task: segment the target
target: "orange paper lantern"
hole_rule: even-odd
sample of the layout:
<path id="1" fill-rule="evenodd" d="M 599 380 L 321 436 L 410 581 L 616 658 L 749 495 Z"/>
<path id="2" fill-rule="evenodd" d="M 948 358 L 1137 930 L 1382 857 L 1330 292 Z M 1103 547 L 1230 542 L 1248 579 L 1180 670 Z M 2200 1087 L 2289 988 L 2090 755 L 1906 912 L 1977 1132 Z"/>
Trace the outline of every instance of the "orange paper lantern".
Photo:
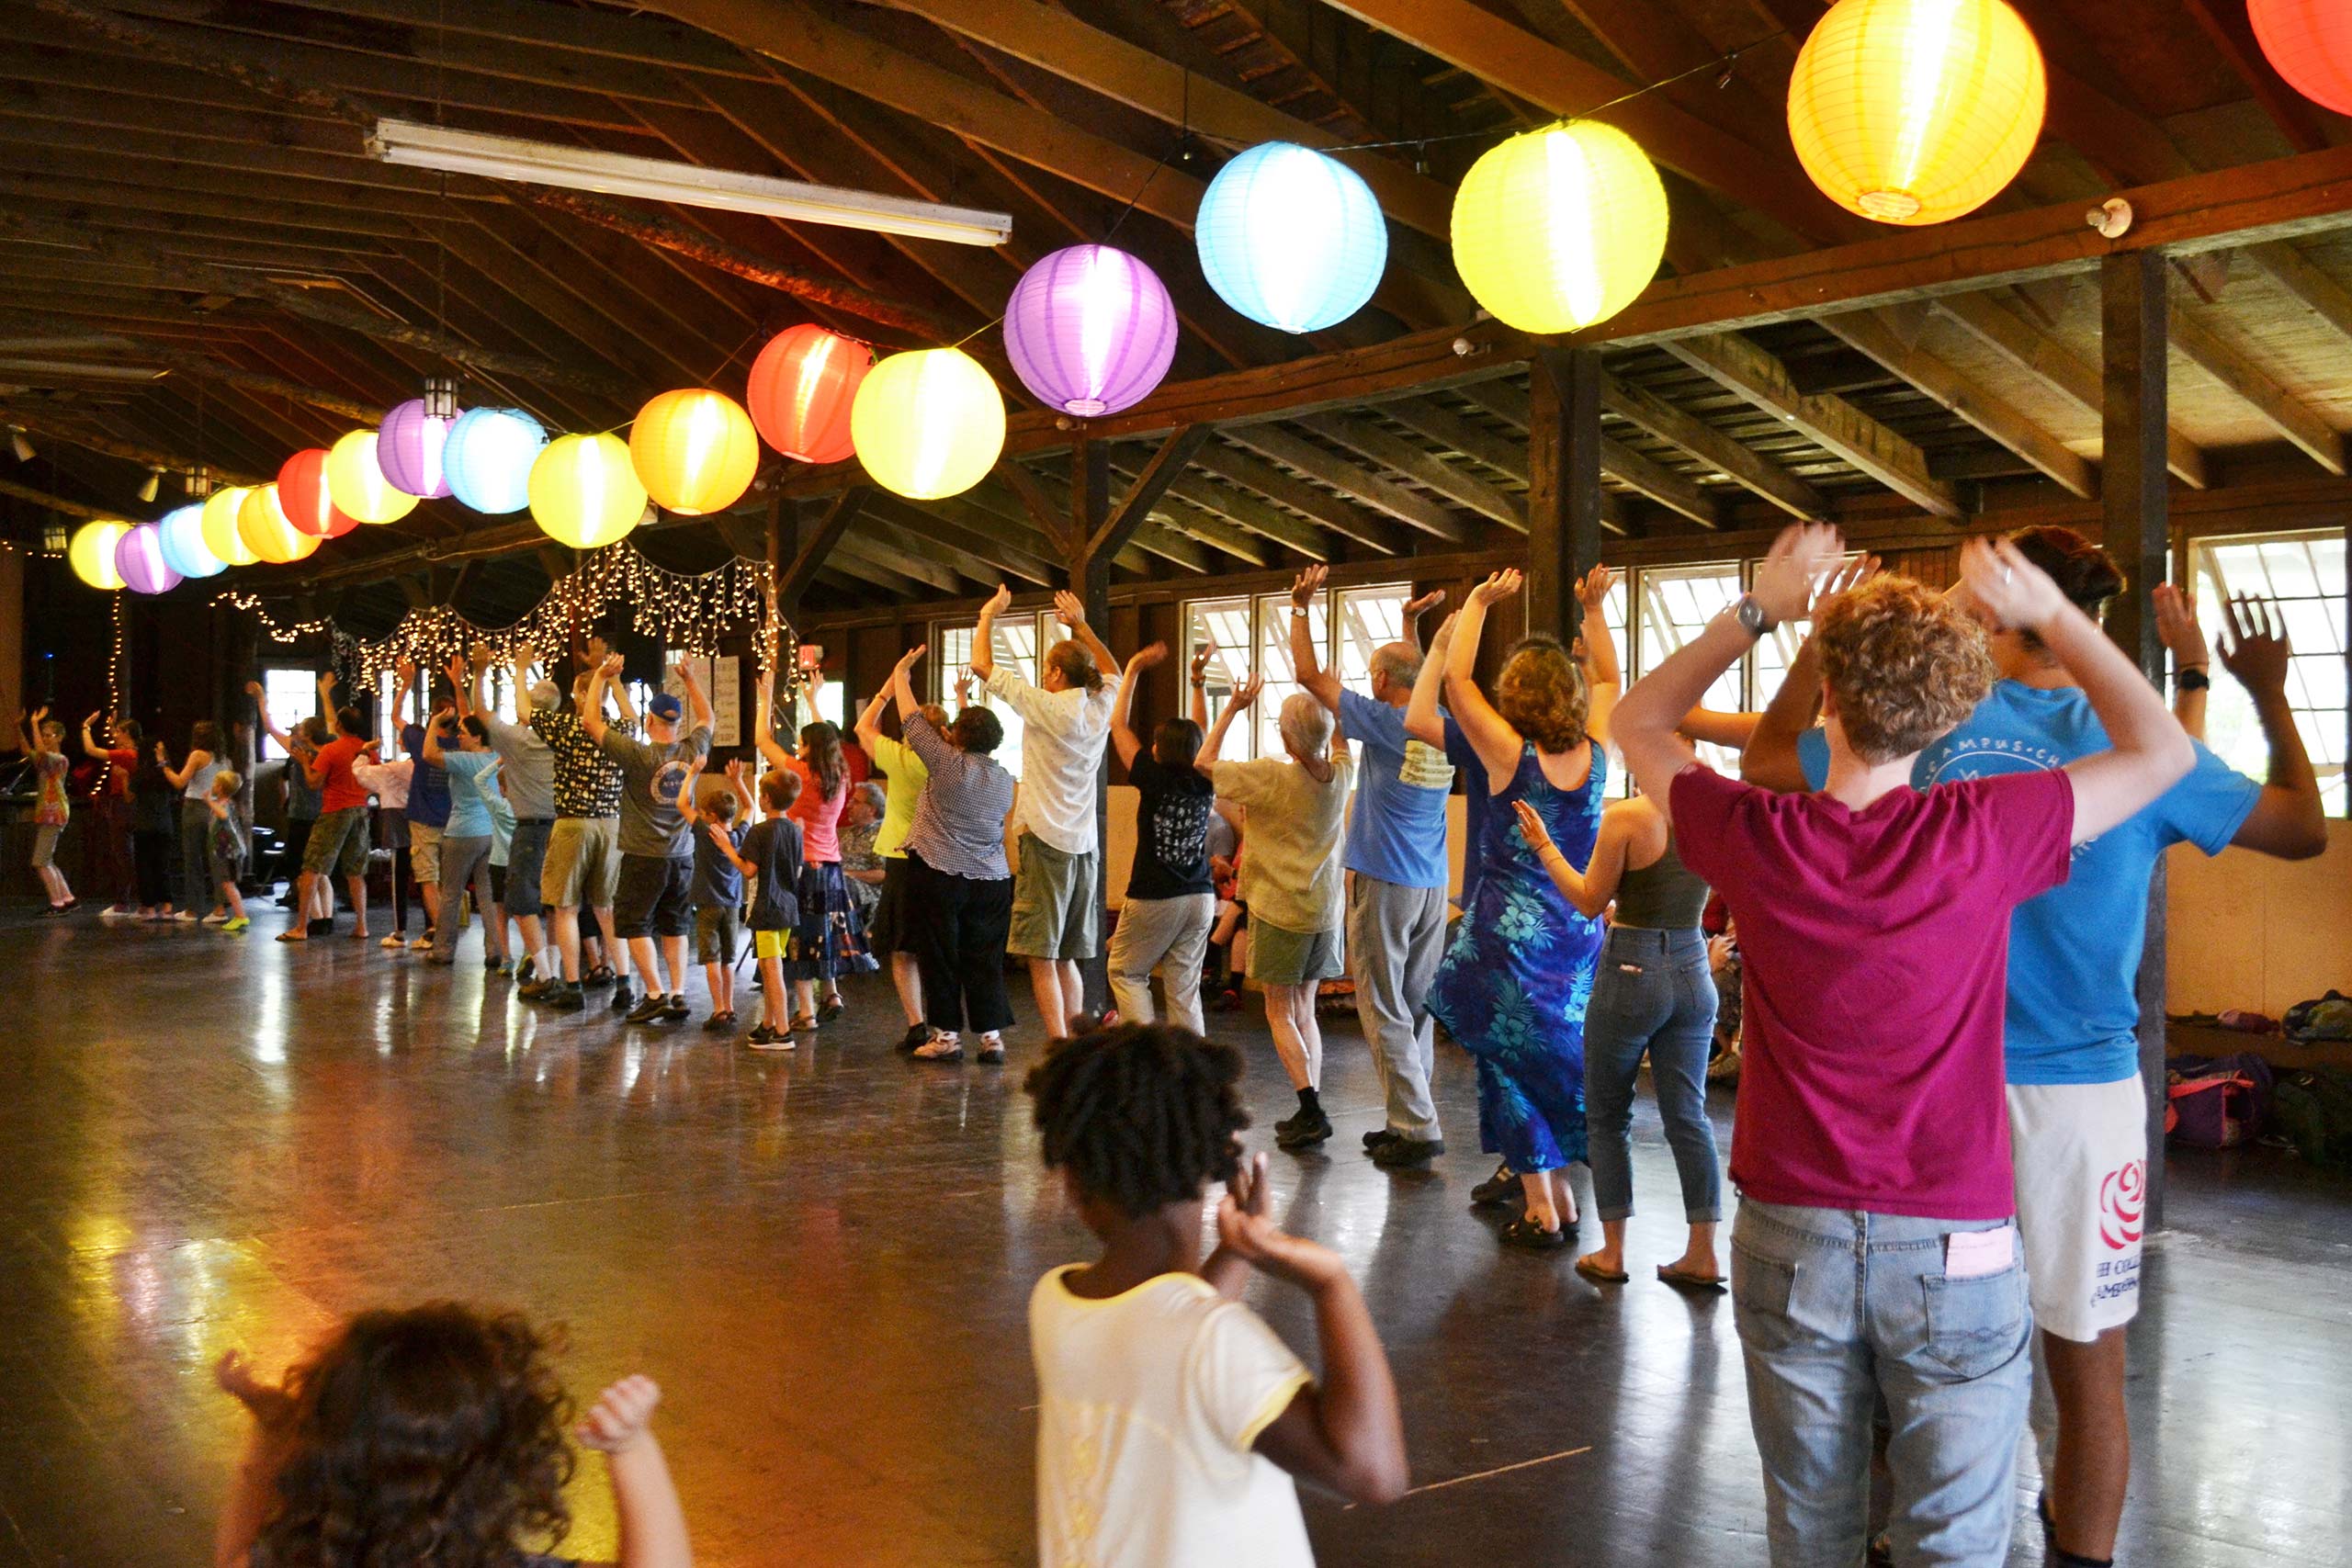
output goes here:
<path id="1" fill-rule="evenodd" d="M 272 483 L 252 489 L 239 506 L 238 529 L 241 537 L 258 560 L 277 565 L 303 559 L 317 549 L 322 539 L 295 527 L 279 502 L 277 484 Z"/>
<path id="2" fill-rule="evenodd" d="M 278 503 L 292 525 L 301 532 L 322 539 L 338 537 L 356 529 L 359 524 L 334 505 L 327 475 L 328 450 L 311 447 L 296 453 L 282 465 L 277 479 Z"/>
<path id="3" fill-rule="evenodd" d="M 702 389 L 684 389 L 659 394 L 641 408 L 632 426 L 629 448 L 636 474 L 650 498 L 662 508 L 684 515 L 705 515 L 722 511 L 741 497 L 754 476 L 759 459 L 759 444 L 752 423 L 742 407 L 722 393 Z"/>
<path id="4" fill-rule="evenodd" d="M 2248 0 L 2247 14 L 2257 41 L 2268 62 L 2290 85 L 2305 96 L 2339 114 L 2352 114 L 2352 10 L 2337 0 Z"/>
<path id="5" fill-rule="evenodd" d="M 854 454 L 850 415 L 858 388 L 875 360 L 869 346 L 807 322 L 780 333 L 764 346 L 752 366 L 747 389 L 748 410 L 762 437 L 772 447 L 793 460 L 818 465 L 843 461 Z"/>

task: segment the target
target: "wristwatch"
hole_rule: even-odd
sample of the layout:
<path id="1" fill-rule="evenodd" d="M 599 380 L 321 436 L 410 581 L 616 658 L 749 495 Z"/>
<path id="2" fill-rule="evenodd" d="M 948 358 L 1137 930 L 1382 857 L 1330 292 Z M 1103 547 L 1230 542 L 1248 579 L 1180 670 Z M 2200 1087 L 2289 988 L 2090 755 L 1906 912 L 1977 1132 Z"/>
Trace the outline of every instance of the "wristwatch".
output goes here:
<path id="1" fill-rule="evenodd" d="M 1752 637 L 1759 638 L 1775 627 L 1778 623 L 1770 616 L 1761 604 L 1753 594 L 1744 594 L 1736 605 L 1736 617 L 1738 625 Z"/>
<path id="2" fill-rule="evenodd" d="M 2175 677 L 2176 689 L 2182 692 L 2210 689 L 2211 685 L 2210 676 L 2206 669 L 2200 666 L 2188 666 L 2177 671 Z"/>

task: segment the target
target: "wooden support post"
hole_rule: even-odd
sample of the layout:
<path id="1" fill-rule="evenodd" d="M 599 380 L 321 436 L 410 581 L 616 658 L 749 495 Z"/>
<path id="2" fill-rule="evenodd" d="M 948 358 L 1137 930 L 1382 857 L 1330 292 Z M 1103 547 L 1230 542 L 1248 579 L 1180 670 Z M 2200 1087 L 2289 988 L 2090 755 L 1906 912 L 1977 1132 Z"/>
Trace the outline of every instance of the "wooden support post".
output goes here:
<path id="1" fill-rule="evenodd" d="M 2105 546 L 2125 570 L 2129 591 L 2109 608 L 2109 634 L 2160 688 L 2165 675 L 2165 656 L 2154 615 L 2152 590 L 2166 579 L 2169 531 L 2167 459 L 2167 268 L 2163 256 L 2145 253 L 2109 257 L 2102 263 L 2104 452 L 2101 467 Z M 2146 941 L 2137 981 L 2140 1062 L 2148 1098 L 2147 1224 L 2151 1232 L 2162 1224 L 2165 1193 L 2166 882 L 2165 863 L 2159 856 L 2149 888 Z"/>
<path id="2" fill-rule="evenodd" d="M 1107 642 L 1110 626 L 1110 568 L 1118 545 L 1110 538 L 1109 451 L 1106 446 L 1081 436 L 1074 443 L 1070 462 L 1070 512 L 1067 525 L 1070 543 L 1069 590 L 1081 600 L 1088 624 Z M 1107 944 L 1107 794 L 1110 764 L 1107 748 L 1098 771 L 1095 814 L 1098 901 Z M 1110 1006 L 1106 952 L 1100 951 L 1080 964 L 1086 1009 L 1099 1014 Z M 1121 672 L 1114 669 L 1101 671 L 1105 682 L 1116 682 Z"/>
<path id="3" fill-rule="evenodd" d="M 1532 364 L 1529 450 L 1527 629 L 1572 637 L 1581 619 L 1576 582 L 1599 559 L 1602 522 L 1600 411 L 1602 382 L 1599 353 L 1589 349 L 1541 349 Z"/>

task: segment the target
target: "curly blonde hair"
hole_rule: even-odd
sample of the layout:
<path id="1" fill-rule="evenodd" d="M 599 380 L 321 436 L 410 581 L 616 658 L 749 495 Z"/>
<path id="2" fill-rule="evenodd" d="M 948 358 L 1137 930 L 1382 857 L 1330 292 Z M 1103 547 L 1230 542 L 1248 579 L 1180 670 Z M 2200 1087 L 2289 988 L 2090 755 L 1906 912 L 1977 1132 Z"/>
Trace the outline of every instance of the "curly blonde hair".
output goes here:
<path id="1" fill-rule="evenodd" d="M 1582 671 L 1557 638 L 1537 634 L 1523 640 L 1512 650 L 1496 681 L 1493 705 L 1516 732 L 1545 752 L 1567 751 L 1586 740 L 1590 695 Z"/>
<path id="2" fill-rule="evenodd" d="M 1873 765 L 1913 755 L 1962 722 L 1989 693 L 1997 675 L 1981 626 L 1949 601 L 1916 580 L 1884 575 L 1838 596 L 1816 617 L 1815 634 L 1822 658 L 1825 682 L 1847 741 L 1858 757 Z"/>

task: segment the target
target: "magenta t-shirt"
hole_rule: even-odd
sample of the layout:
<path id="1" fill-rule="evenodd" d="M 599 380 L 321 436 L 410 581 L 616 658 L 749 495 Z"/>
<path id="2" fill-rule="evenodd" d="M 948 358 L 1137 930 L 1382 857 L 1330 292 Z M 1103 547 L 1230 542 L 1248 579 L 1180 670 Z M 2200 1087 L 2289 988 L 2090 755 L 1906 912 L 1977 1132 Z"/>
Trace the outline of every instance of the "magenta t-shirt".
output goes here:
<path id="1" fill-rule="evenodd" d="M 2003 1066 L 2003 1028 L 2010 909 L 2067 878 L 2074 807 L 2071 780 L 2063 770 L 1969 781 L 1922 793 L 1901 787 L 1856 813 L 1826 795 L 1774 794 L 1691 765 L 1675 778 L 1669 803 L 1680 857 L 1723 896 L 1736 921 L 1745 979 L 1743 1055 L 1730 1172 L 1744 1197 L 1765 1202 L 1964 1221 L 2006 1220 L 2015 1210 Z"/>

